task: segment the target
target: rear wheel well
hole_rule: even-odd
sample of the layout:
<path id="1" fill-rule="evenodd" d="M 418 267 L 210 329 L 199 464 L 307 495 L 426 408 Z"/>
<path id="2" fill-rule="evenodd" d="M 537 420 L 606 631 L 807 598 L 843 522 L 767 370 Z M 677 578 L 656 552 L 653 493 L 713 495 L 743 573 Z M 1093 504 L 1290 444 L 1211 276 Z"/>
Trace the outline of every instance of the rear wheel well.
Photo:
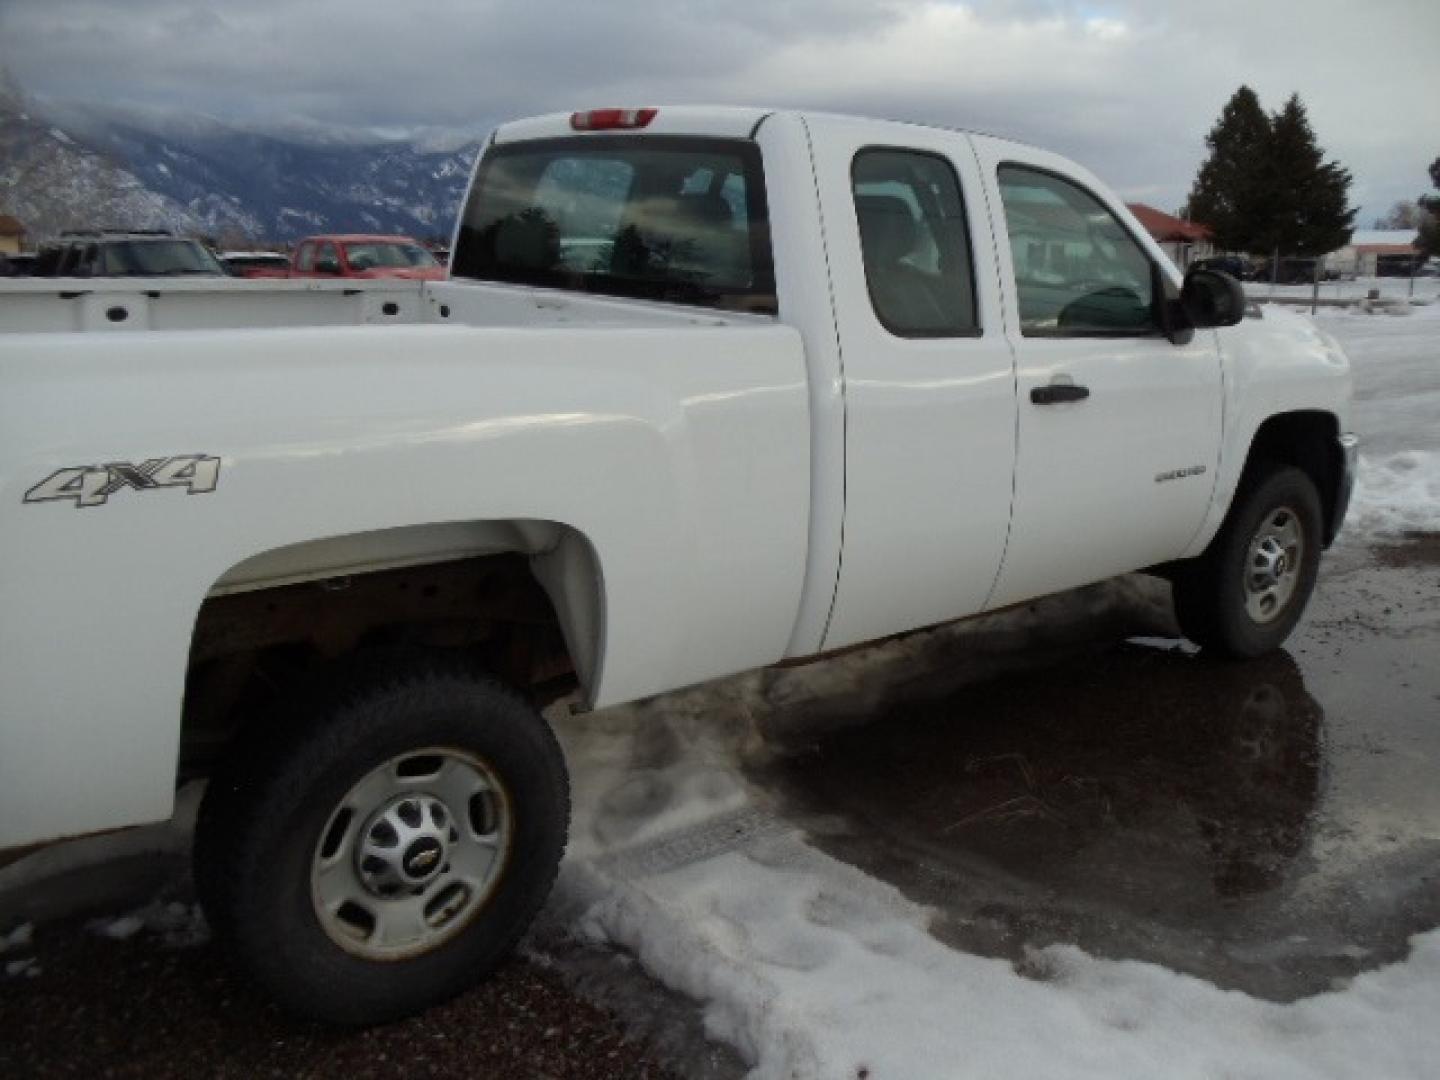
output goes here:
<path id="1" fill-rule="evenodd" d="M 1236 496 L 1258 483 L 1277 465 L 1289 465 L 1304 471 L 1315 485 L 1321 500 L 1324 543 L 1328 548 L 1338 530 L 1337 512 L 1344 467 L 1343 451 L 1339 442 L 1339 426 L 1335 415 L 1320 411 L 1302 411 L 1276 415 L 1266 420 L 1255 434 L 1237 490 Z"/>
<path id="2" fill-rule="evenodd" d="M 360 651 L 377 649 L 441 652 L 467 658 L 542 704 L 569 692 L 577 686 L 576 669 L 553 604 L 522 554 L 499 554 L 365 573 L 345 574 L 208 598 L 201 607 L 192 639 L 181 735 L 180 782 L 208 775 L 222 754 L 254 725 L 259 731 L 284 696 L 320 670 Z"/>

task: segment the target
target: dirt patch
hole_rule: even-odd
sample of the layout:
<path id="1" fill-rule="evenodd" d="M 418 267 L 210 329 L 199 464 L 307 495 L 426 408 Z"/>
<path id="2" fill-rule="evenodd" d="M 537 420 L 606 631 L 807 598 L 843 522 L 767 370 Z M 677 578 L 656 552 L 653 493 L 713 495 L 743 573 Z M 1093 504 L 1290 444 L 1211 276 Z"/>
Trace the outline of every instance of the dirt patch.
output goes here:
<path id="1" fill-rule="evenodd" d="M 1412 532 L 1406 534 L 1404 543 L 1379 546 L 1375 549 L 1377 559 L 1384 565 L 1399 568 L 1423 568 L 1440 567 L 1440 533 Z"/>

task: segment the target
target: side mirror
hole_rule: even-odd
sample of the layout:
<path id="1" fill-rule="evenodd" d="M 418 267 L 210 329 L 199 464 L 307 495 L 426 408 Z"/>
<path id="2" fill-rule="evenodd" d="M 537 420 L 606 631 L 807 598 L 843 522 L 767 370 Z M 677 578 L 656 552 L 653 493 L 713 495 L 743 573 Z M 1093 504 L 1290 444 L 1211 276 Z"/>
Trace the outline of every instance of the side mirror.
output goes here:
<path id="1" fill-rule="evenodd" d="M 1180 302 L 1194 327 L 1199 328 L 1225 327 L 1238 324 L 1244 317 L 1246 303 L 1243 288 L 1239 281 L 1224 272 L 1196 267 L 1186 272 L 1181 289 Z"/>
<path id="2" fill-rule="evenodd" d="M 337 259 L 332 258 L 320 258 L 314 264 L 314 271 L 317 273 L 335 275 L 340 274 L 340 267 Z"/>

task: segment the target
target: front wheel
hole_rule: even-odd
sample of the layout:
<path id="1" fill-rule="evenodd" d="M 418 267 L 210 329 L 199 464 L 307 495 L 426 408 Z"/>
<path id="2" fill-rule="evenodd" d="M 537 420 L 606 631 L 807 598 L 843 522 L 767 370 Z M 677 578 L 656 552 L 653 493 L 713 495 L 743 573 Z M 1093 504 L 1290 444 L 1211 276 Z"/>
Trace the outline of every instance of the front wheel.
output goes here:
<path id="1" fill-rule="evenodd" d="M 211 784 L 196 829 L 196 880 L 207 915 L 258 981 L 290 1012 L 334 1023 L 357 1025 L 381 1022 L 413 1013 L 462 990 L 496 966 L 527 927 L 552 885 L 566 843 L 568 791 L 563 757 L 547 724 L 523 699 L 487 678 L 460 670 L 384 663 L 333 681 L 332 688 L 297 709 L 283 730 L 241 752 Z"/>
<path id="2" fill-rule="evenodd" d="M 1312 480 L 1298 468 L 1280 467 L 1243 486 L 1223 526 L 1205 554 L 1180 570 L 1173 579 L 1176 616 L 1185 635 L 1206 649 L 1238 659 L 1258 656 L 1278 648 L 1295 627 L 1312 593 L 1318 571 L 1322 534 L 1320 500 Z"/>

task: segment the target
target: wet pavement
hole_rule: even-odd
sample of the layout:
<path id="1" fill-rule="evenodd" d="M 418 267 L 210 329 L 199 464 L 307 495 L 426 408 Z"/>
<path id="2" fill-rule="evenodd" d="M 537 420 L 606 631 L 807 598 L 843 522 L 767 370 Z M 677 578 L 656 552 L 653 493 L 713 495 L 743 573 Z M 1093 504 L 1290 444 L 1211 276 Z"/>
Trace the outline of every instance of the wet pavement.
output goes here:
<path id="1" fill-rule="evenodd" d="M 935 909 L 934 934 L 961 949 L 1015 960 L 1024 971 L 1029 949 L 1063 941 L 1104 957 L 1151 961 L 1272 1000 L 1291 1000 L 1327 989 L 1343 978 L 1405 956 L 1409 935 L 1440 925 L 1440 563 L 1440 538 L 1428 536 L 1373 551 L 1341 548 L 1328 557 L 1308 616 L 1283 653 L 1247 663 L 1218 663 L 1154 632 L 1127 642 L 1124 631 L 1156 622 L 1157 610 L 1121 594 L 1104 612 L 1049 625 L 1050 657 L 997 678 L 958 676 L 940 690 L 924 679 L 892 687 L 871 720 L 857 725 L 849 715 L 827 716 L 825 699 L 762 718 L 774 753 L 750 774 L 781 814 L 804 826 L 812 843 Z"/>

